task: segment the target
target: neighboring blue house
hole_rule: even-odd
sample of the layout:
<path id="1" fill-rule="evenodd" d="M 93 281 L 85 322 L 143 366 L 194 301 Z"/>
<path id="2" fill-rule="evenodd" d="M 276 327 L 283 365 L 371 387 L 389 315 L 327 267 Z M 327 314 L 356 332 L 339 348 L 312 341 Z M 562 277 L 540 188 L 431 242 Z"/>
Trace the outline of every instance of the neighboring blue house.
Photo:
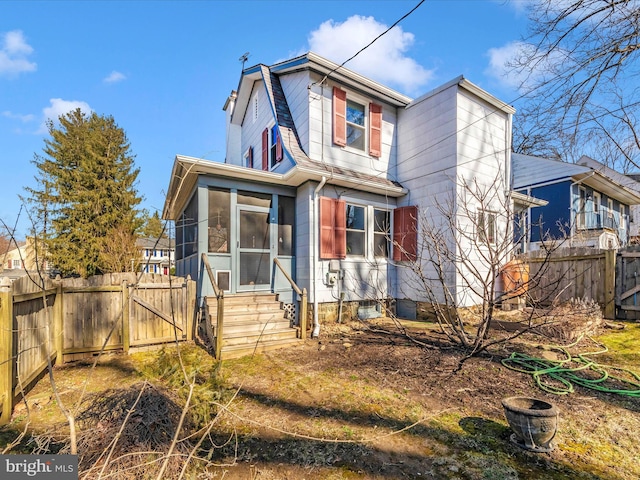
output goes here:
<path id="1" fill-rule="evenodd" d="M 556 160 L 513 153 L 512 158 L 512 188 L 516 192 L 547 201 L 547 205 L 524 211 L 519 223 L 522 234 L 518 240 L 522 252 L 539 249 L 543 238 L 556 239 L 566 239 L 567 246 L 585 246 L 604 249 L 625 247 L 629 241 L 629 214 L 631 205 L 640 204 L 640 194 L 622 185 L 600 171 L 585 165 L 572 164 Z"/>

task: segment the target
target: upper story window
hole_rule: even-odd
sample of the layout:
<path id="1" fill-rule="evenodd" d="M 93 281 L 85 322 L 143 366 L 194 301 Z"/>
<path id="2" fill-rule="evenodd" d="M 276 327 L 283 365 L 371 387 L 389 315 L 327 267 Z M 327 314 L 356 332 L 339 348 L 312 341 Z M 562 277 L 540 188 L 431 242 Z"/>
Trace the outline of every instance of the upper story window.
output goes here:
<path id="1" fill-rule="evenodd" d="M 347 100 L 346 115 L 346 144 L 347 146 L 365 151 L 365 106 L 350 100 Z"/>
<path id="2" fill-rule="evenodd" d="M 249 168 L 253 168 L 253 147 L 249 147 L 245 153 L 243 157 L 243 166 Z"/>
<path id="3" fill-rule="evenodd" d="M 281 140 L 277 124 L 272 126 L 272 127 L 264 129 L 262 133 L 262 169 L 266 171 L 273 167 L 283 159 L 283 152 Z"/>
<path id="4" fill-rule="evenodd" d="M 613 199 L 609 198 L 607 199 L 608 211 L 608 216 L 609 218 L 613 218 L 614 207 L 614 203 Z"/>
<path id="5" fill-rule="evenodd" d="M 367 146 L 369 155 L 379 158 L 381 156 L 382 130 L 382 106 L 372 103 L 367 104 L 358 98 L 353 98 L 345 91 L 337 87 L 333 87 L 333 143 L 340 146 L 350 147 L 367 153 Z"/>

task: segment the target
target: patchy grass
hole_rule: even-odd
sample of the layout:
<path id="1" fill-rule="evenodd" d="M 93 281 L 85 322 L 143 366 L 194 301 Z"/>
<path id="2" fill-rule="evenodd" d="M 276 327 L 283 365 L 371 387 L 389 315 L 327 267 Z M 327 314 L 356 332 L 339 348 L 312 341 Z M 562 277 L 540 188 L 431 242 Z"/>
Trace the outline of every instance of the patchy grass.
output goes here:
<path id="1" fill-rule="evenodd" d="M 321 337 L 282 351 L 218 363 L 198 347 L 186 345 L 181 348 L 182 366 L 175 349 L 104 359 L 90 376 L 86 363 L 56 368 L 55 374 L 66 402 L 73 403 L 83 385 L 93 394 L 114 387 L 125 389 L 144 379 L 165 389 L 184 402 L 189 392 L 182 373 L 195 380 L 190 419 L 197 425 L 216 422 L 197 454 L 212 462 L 205 469 L 201 462 L 197 470 L 201 478 L 251 479 L 380 479 L 413 478 L 506 480 L 541 479 L 630 480 L 640 478 L 640 448 L 638 441 L 640 399 L 579 389 L 572 395 L 554 396 L 537 389 L 530 376 L 503 368 L 499 360 L 514 350 L 533 350 L 544 339 L 526 336 L 490 355 L 466 361 L 458 374 L 451 374 L 462 356 L 453 350 L 429 350 L 407 340 L 391 323 L 370 321 L 370 325 L 388 333 L 375 332 L 358 323 L 323 329 Z M 523 450 L 509 442 L 510 431 L 503 414 L 500 399 L 515 395 L 533 396 L 556 404 L 561 413 L 553 452 L 541 455 Z M 607 330 L 595 339 L 610 348 L 602 357 L 602 363 L 635 368 L 640 364 L 635 346 L 640 338 L 640 326 L 629 324 L 623 330 Z M 50 397 L 48 382 L 43 379 L 29 395 L 31 431 L 64 434 L 59 410 Z M 28 416 L 18 408 L 12 425 L 0 431 L 0 446 L 16 436 Z M 438 338 L 430 324 L 409 321 L 403 325 L 418 339 Z"/>

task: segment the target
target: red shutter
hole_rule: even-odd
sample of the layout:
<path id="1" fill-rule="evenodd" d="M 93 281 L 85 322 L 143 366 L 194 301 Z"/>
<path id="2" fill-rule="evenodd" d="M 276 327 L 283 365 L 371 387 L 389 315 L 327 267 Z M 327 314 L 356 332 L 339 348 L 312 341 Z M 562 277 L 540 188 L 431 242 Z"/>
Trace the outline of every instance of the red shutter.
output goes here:
<path id="1" fill-rule="evenodd" d="M 393 234 L 393 261 L 412 261 L 416 259 L 417 251 L 417 206 L 406 206 L 394 209 L 393 225 L 394 223 Z"/>
<path id="2" fill-rule="evenodd" d="M 320 197 L 320 259 L 329 259 L 334 258 L 334 233 L 335 211 L 335 205 L 333 199 L 326 197 Z"/>
<path id="3" fill-rule="evenodd" d="M 325 259 L 346 258 L 346 202 L 343 200 L 334 199 L 326 197 L 320 197 L 320 259 Z"/>
<path id="4" fill-rule="evenodd" d="M 262 170 L 268 171 L 269 167 L 269 156 L 268 133 L 268 129 L 265 129 L 262 133 Z"/>
<path id="5" fill-rule="evenodd" d="M 253 147 L 250 147 L 248 153 L 248 165 L 246 165 L 250 168 L 252 168 L 254 167 L 253 160 Z"/>
<path id="6" fill-rule="evenodd" d="M 278 162 L 282 161 L 283 157 L 283 152 L 281 138 L 279 130 L 274 130 L 276 133 L 277 138 L 276 139 L 276 162 Z"/>
<path id="7" fill-rule="evenodd" d="M 333 141 L 335 145 L 346 146 L 346 92 L 334 86 L 333 91 Z"/>
<path id="8" fill-rule="evenodd" d="M 379 158 L 381 155 L 381 150 L 382 136 L 381 132 L 382 126 L 382 106 L 371 103 L 369 108 L 370 118 L 370 155 Z"/>
<path id="9" fill-rule="evenodd" d="M 346 201 L 342 200 L 335 200 L 335 218 L 334 252 L 335 258 L 343 259 L 346 258 Z"/>

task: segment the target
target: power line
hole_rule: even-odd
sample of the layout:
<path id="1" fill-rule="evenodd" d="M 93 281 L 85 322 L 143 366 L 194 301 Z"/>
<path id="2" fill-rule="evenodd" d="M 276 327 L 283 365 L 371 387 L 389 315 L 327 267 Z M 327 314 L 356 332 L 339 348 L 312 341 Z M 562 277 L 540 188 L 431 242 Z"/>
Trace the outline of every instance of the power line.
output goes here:
<path id="1" fill-rule="evenodd" d="M 332 74 L 342 67 L 347 63 L 355 58 L 360 54 L 371 46 L 378 40 L 405 19 L 418 9 L 426 0 L 420 0 L 412 9 L 395 22 L 383 32 L 376 37 L 368 44 L 362 48 L 349 58 L 341 64 L 334 68 L 330 71 L 323 77 L 321 81 L 313 83 L 312 85 L 321 84 Z"/>

